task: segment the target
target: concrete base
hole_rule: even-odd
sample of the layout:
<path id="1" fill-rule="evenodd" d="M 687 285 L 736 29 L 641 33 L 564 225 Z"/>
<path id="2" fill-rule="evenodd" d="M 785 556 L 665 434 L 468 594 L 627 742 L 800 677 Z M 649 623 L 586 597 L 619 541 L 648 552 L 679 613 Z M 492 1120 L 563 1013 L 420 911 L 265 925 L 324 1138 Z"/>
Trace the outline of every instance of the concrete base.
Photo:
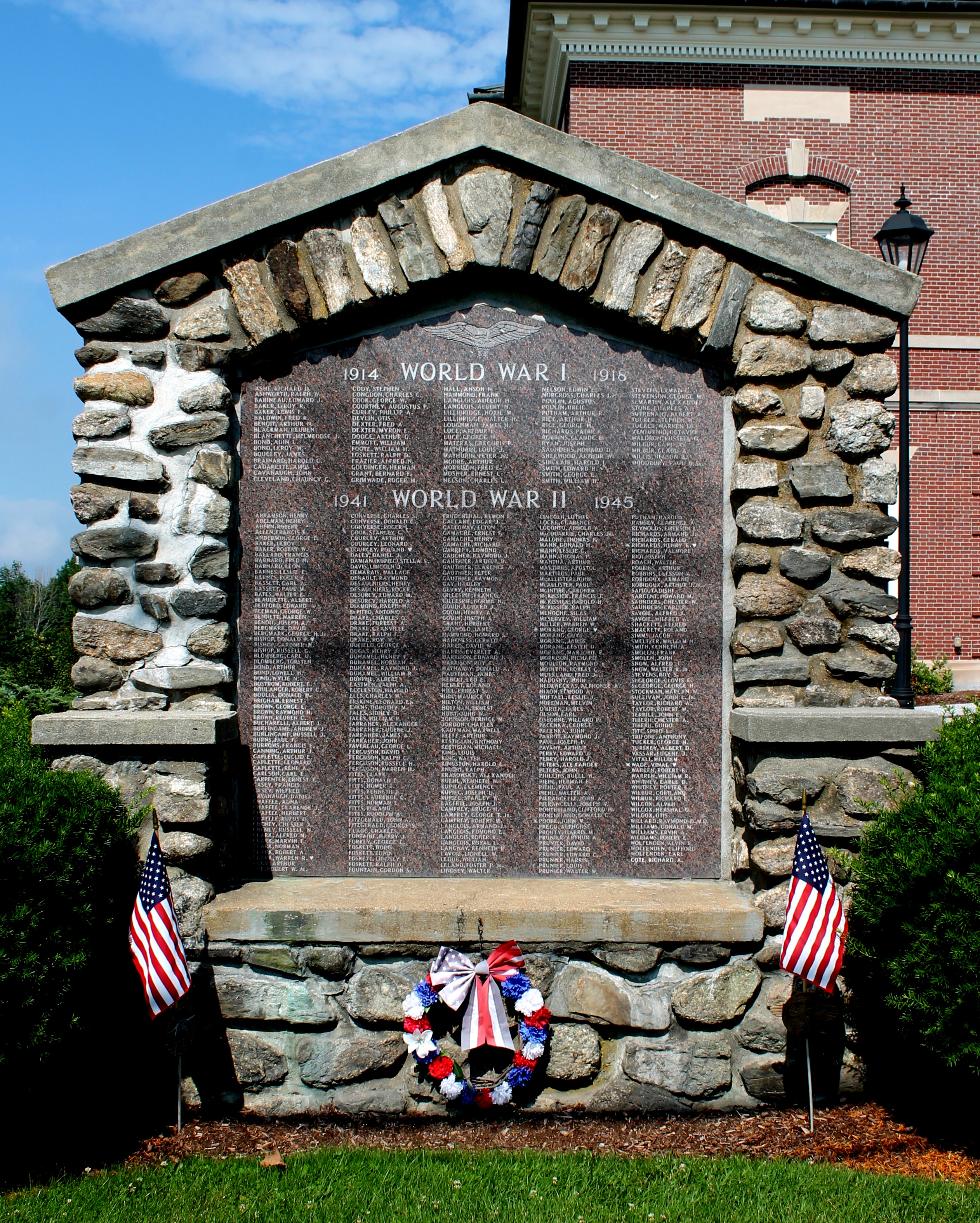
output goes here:
<path id="1" fill-rule="evenodd" d="M 281 878 L 249 884 L 218 896 L 203 912 L 209 940 L 324 942 L 328 943 L 493 942 L 515 937 L 522 944 L 686 943 L 690 942 L 755 943 L 763 936 L 763 918 L 750 897 L 730 883 L 693 881 L 673 882 L 612 879 L 507 879 Z"/>

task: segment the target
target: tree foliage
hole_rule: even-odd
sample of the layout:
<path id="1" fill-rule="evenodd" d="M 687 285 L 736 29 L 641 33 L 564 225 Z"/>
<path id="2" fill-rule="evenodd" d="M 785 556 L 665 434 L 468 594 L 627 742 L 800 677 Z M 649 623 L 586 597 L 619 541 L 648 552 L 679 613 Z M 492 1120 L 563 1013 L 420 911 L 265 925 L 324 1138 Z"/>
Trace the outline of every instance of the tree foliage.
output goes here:
<path id="1" fill-rule="evenodd" d="M 980 1082 L 980 836 L 980 712 L 979 708 L 945 720 L 938 739 L 922 748 L 923 783 L 901 791 L 892 810 L 880 810 L 864 837 L 855 865 L 856 880 L 846 976 L 853 989 L 872 1057 L 887 1047 L 901 1062 L 903 1077 L 916 1070 L 925 1082 L 933 1071 L 949 1070 Z"/>
<path id="2" fill-rule="evenodd" d="M 29 577 L 18 562 L 0 568 L 0 707 L 19 700 L 34 713 L 50 712 L 67 707 L 73 697 L 70 672 L 74 657 L 71 630 L 74 607 L 68 593 L 69 580 L 79 567 L 73 558 L 63 564 L 54 576 L 48 581 Z"/>

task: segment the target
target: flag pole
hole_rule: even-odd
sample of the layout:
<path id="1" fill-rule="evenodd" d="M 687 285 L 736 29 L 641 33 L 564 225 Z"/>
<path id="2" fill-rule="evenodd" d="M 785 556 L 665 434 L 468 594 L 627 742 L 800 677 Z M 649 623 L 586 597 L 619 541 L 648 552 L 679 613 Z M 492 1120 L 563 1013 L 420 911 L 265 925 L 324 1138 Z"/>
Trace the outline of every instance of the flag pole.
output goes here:
<path id="1" fill-rule="evenodd" d="M 192 984 L 190 970 L 173 903 L 173 897 L 160 842 L 160 820 L 154 805 L 150 807 L 152 830 L 129 925 L 129 945 L 134 964 L 142 984 L 144 997 L 152 1020 L 179 1002 L 190 991 Z M 185 1020 L 175 1020 L 173 1031 L 177 1078 L 177 1131 L 182 1130 L 182 1057 Z"/>
<path id="2" fill-rule="evenodd" d="M 180 1133 L 182 1129 L 182 1064 L 180 1036 L 177 1023 L 174 1028 L 176 1059 L 176 1132 Z M 159 817 L 155 804 L 151 808 L 152 828 L 154 833 L 159 837 L 161 831 Z"/>
<path id="3" fill-rule="evenodd" d="M 832 876 L 828 862 L 814 834 L 806 808 L 806 789 L 802 793 L 802 812 L 794 852 L 780 955 L 780 966 L 802 980 L 803 1029 L 807 1077 L 809 1134 L 814 1134 L 814 1094 L 810 1038 L 813 1026 L 809 1003 L 811 985 L 831 993 L 842 964 L 847 925 L 846 913 Z M 819 947 L 819 956 L 814 958 L 814 947 Z"/>
<path id="4" fill-rule="evenodd" d="M 805 1017 L 806 1026 L 805 1043 L 805 1054 L 807 1078 L 809 1134 L 814 1135 L 814 1109 L 812 1071 L 810 1052 L 809 1031 L 809 1009 L 807 1005 Z M 801 823 L 807 812 L 807 795 L 805 787 L 802 792 L 802 806 Z M 809 988 L 809 983 L 804 977 L 803 982 L 804 999 L 808 998 Z"/>

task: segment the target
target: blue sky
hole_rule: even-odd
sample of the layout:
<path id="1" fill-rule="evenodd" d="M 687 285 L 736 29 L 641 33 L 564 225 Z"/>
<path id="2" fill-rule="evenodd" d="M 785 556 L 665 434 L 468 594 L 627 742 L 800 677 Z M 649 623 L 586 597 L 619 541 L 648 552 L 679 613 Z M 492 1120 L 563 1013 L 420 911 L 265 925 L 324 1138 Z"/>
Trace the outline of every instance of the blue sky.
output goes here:
<path id="1" fill-rule="evenodd" d="M 31 573 L 50 574 L 69 554 L 68 540 L 79 528 L 69 508 L 71 420 L 79 408 L 70 380 L 81 372 L 71 353 L 81 340 L 55 310 L 44 283 L 43 268 L 96 246 L 466 104 L 466 89 L 502 80 L 506 40 L 507 0 L 128 0 L 0 0 L 0 164 L 5 170 L 0 210 L 0 565 L 19 559 Z"/>

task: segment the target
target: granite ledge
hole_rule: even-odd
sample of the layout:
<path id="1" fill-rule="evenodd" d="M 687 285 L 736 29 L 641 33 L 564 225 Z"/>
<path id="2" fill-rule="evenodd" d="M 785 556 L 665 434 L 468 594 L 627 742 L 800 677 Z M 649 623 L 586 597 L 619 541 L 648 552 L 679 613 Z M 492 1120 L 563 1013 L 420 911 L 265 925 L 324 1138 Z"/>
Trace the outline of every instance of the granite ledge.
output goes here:
<path id="1" fill-rule="evenodd" d="M 61 713 L 40 715 L 32 721 L 32 743 L 42 747 L 84 747 L 207 746 L 236 741 L 238 736 L 237 714 L 232 711 L 207 712 L 149 711 L 115 712 L 71 710 Z"/>
<path id="2" fill-rule="evenodd" d="M 728 881 L 658 881 L 619 879 L 328 878 L 279 877 L 270 881 L 253 882 L 219 895 L 202 911 L 209 940 L 256 942 L 392 943 L 495 942 L 514 937 L 519 943 L 656 943 L 715 942 L 729 944 L 759 943 L 763 936 L 763 916 L 748 896 Z"/>
<path id="3" fill-rule="evenodd" d="M 896 708 L 869 709 L 816 707 L 812 708 L 761 708 L 733 710 L 730 717 L 730 730 L 733 737 L 746 743 L 775 744 L 817 743 L 822 744 L 876 744 L 891 745 L 920 744 L 937 736 L 943 717 L 941 707 L 927 707 L 911 710 Z"/>

